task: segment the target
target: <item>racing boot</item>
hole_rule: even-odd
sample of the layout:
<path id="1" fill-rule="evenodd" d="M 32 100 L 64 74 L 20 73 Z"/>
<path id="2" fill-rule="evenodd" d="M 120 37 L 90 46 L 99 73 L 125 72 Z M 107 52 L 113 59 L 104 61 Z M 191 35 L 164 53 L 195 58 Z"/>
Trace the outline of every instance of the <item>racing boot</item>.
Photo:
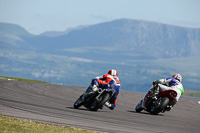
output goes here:
<path id="1" fill-rule="evenodd" d="M 104 105 L 108 108 L 112 110 L 115 108 L 115 105 L 110 103 L 110 102 L 107 101 Z"/>

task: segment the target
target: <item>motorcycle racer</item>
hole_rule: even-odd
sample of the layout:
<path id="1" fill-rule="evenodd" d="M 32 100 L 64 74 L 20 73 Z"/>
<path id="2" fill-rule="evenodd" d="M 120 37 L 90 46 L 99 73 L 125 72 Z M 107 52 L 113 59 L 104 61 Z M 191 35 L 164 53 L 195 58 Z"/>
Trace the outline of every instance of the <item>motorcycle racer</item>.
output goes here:
<path id="1" fill-rule="evenodd" d="M 94 91 L 98 89 L 96 88 L 99 87 L 103 89 L 111 88 L 115 90 L 115 92 L 113 96 L 111 97 L 109 101 L 105 103 L 105 106 L 112 110 L 116 107 L 117 98 L 119 93 L 120 86 L 120 82 L 119 80 L 117 71 L 113 69 L 112 69 L 107 72 L 109 73 L 99 76 L 98 76 L 93 79 L 92 80 L 92 87 L 91 87 Z M 87 89 L 84 95 L 84 98 L 87 94 Z"/>
<path id="2" fill-rule="evenodd" d="M 170 103 L 170 105 L 167 110 L 169 111 L 178 101 L 180 97 L 184 92 L 184 90 L 183 86 L 181 82 L 182 82 L 182 76 L 179 74 L 175 73 L 173 76 L 165 79 L 159 79 L 154 81 L 153 84 L 153 85 L 157 84 L 158 85 L 154 87 L 154 95 L 156 95 L 160 92 L 159 91 L 172 89 L 173 90 L 177 92 L 176 100 L 172 103 Z M 141 101 L 144 101 L 144 97 L 143 100 Z"/>
<path id="3" fill-rule="evenodd" d="M 112 69 L 108 71 L 108 74 L 105 74 L 101 76 L 97 77 L 96 77 L 99 87 L 105 89 L 110 87 L 114 89 L 115 91 L 115 93 L 108 102 L 105 103 L 105 106 L 112 110 L 116 107 L 117 98 L 119 93 L 120 86 L 120 82 L 119 80 L 117 71 L 113 69 Z"/>

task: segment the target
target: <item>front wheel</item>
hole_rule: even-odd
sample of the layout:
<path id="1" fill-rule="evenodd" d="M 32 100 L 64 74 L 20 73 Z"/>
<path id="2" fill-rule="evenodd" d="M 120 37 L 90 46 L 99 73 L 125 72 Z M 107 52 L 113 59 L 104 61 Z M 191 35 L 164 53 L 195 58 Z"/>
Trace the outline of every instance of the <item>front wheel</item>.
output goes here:
<path id="1" fill-rule="evenodd" d="M 136 112 L 140 113 L 143 109 L 142 106 L 142 99 L 137 105 L 135 108 Z"/>
<path id="2" fill-rule="evenodd" d="M 76 101 L 74 104 L 74 108 L 76 109 L 83 105 L 82 98 L 83 95 L 81 95 Z"/>

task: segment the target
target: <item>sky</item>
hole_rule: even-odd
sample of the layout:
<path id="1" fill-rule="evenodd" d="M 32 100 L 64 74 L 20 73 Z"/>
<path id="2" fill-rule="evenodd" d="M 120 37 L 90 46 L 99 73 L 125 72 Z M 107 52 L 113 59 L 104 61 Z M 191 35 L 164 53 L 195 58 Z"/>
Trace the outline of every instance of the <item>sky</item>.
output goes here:
<path id="1" fill-rule="evenodd" d="M 0 22 L 16 24 L 25 28 L 28 32 L 33 34 L 38 35 L 47 31 L 64 31 L 70 28 L 75 28 L 79 26 L 92 25 L 104 22 L 112 21 L 118 19 L 124 18 L 128 19 L 143 20 L 150 21 L 179 26 L 196 28 L 200 28 L 200 0 L 0 0 Z"/>

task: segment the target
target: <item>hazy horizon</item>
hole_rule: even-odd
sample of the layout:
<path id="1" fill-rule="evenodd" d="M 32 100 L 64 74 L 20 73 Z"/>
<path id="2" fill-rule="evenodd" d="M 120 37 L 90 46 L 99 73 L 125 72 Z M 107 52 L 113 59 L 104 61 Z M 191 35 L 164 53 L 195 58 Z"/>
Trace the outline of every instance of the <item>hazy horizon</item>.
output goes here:
<path id="1" fill-rule="evenodd" d="M 15 24 L 19 25 L 26 29 L 29 33 L 38 35 L 47 31 L 62 31 L 80 26 L 91 25 L 115 20 L 124 18 L 129 19 L 149 21 L 154 22 L 172 25 L 184 27 L 196 28 L 200 28 L 200 19 L 199 15 L 200 9 L 200 1 L 196 0 L 170 0 L 166 1 L 162 0 L 153 0 L 149 1 L 145 0 L 128 0 L 124 1 L 116 0 L 108 0 L 110 1 L 103 0 L 99 1 L 85 0 L 86 1 L 76 0 L 72 1 L 68 0 L 61 0 L 57 1 L 53 0 L 49 1 L 50 0 L 28 0 L 19 0 L 15 1 L 11 0 L 0 0 L 0 22 Z"/>

